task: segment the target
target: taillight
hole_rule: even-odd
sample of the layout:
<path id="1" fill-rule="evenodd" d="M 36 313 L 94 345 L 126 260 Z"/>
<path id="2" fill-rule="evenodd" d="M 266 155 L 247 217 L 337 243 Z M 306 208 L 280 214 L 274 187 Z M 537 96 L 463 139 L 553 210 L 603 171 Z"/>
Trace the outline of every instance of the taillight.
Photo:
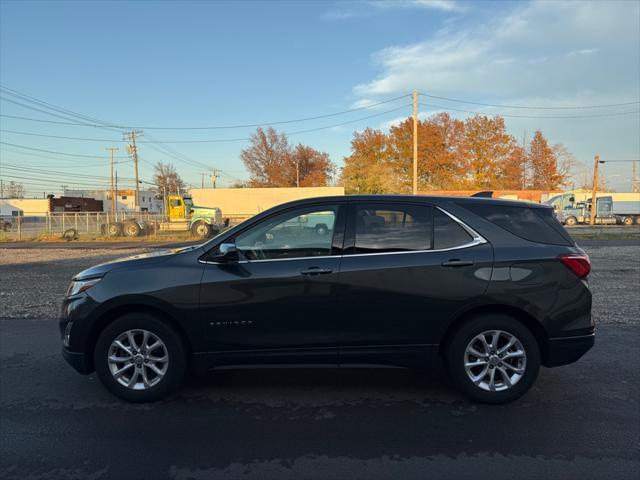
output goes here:
<path id="1" fill-rule="evenodd" d="M 585 254 L 568 254 L 566 255 L 562 255 L 560 259 L 564 265 L 571 270 L 574 274 L 580 278 L 584 278 L 589 274 L 591 270 L 591 266 L 589 257 Z"/>

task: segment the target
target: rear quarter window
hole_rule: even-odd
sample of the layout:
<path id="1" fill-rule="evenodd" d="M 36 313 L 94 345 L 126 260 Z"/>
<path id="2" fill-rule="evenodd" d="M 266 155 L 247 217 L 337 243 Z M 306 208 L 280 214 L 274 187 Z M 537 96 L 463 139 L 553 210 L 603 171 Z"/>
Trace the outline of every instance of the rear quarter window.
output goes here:
<path id="1" fill-rule="evenodd" d="M 570 246 L 574 244 L 570 236 L 554 217 L 552 208 L 533 208 L 521 206 L 509 206 L 486 204 L 467 204 L 461 206 L 507 231 L 519 237 L 532 242 L 556 245 Z"/>

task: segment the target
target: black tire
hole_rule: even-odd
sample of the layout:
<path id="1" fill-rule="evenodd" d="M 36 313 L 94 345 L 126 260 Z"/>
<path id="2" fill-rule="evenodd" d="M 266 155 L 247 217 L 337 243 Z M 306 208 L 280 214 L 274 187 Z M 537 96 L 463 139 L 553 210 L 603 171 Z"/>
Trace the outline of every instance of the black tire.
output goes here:
<path id="1" fill-rule="evenodd" d="M 212 226 L 207 223 L 203 221 L 196 221 L 191 227 L 191 233 L 195 236 L 201 238 L 209 238 L 212 233 Z"/>
<path id="2" fill-rule="evenodd" d="M 574 217 L 570 217 L 565 220 L 565 225 L 570 226 L 575 226 L 577 223 L 577 219 Z"/>
<path id="3" fill-rule="evenodd" d="M 326 224 L 319 224 L 315 226 L 315 231 L 316 235 L 321 236 L 323 236 L 329 232 L 328 228 Z"/>
<path id="4" fill-rule="evenodd" d="M 472 400 L 483 403 L 500 404 L 511 402 L 520 397 L 529 390 L 535 381 L 540 367 L 540 350 L 536 339 L 527 327 L 514 318 L 503 314 L 485 314 L 474 317 L 460 326 L 453 335 L 446 349 L 446 360 L 448 372 L 453 383 L 462 393 Z M 485 331 L 500 330 L 516 337 L 520 342 L 526 354 L 526 365 L 522 377 L 509 388 L 501 391 L 492 391 L 486 390 L 472 382 L 465 369 L 465 352 L 470 342 L 477 336 Z M 481 371 L 482 367 L 476 367 Z"/>
<path id="5" fill-rule="evenodd" d="M 640 216 L 636 216 L 638 217 L 635 217 L 635 223 L 639 225 L 640 225 Z"/>
<path id="6" fill-rule="evenodd" d="M 114 237 L 121 236 L 123 232 L 123 227 L 122 223 L 116 222 L 115 223 L 111 223 L 107 225 L 106 229 L 108 236 Z"/>
<path id="7" fill-rule="evenodd" d="M 628 226 L 633 225 L 634 221 L 632 217 L 624 217 L 622 221 L 622 224 Z"/>
<path id="8" fill-rule="evenodd" d="M 163 398 L 179 386 L 184 378 L 187 364 L 186 351 L 180 336 L 169 324 L 149 313 L 140 312 L 123 315 L 112 322 L 103 330 L 98 339 L 94 353 L 94 363 L 97 376 L 108 390 L 115 395 L 127 401 L 137 403 L 152 402 Z M 169 357 L 166 373 L 156 384 L 143 390 L 135 390 L 119 383 L 111 373 L 108 360 L 109 350 L 115 339 L 124 332 L 137 329 L 149 331 L 163 341 Z M 133 368 L 137 368 L 134 363 Z"/>
<path id="9" fill-rule="evenodd" d="M 129 221 L 125 221 L 123 224 L 123 230 L 126 236 L 132 237 L 136 237 L 140 235 L 141 231 L 141 227 L 140 226 L 136 221 L 130 220 Z"/>

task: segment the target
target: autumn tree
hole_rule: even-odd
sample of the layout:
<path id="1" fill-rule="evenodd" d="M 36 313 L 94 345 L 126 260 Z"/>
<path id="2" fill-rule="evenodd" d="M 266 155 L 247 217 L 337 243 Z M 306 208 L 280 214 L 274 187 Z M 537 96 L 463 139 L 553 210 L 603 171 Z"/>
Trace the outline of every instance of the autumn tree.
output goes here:
<path id="1" fill-rule="evenodd" d="M 517 144 L 515 138 L 507 132 L 503 117 L 491 117 L 476 115 L 465 120 L 464 135 L 462 150 L 462 161 L 465 174 L 464 182 L 468 188 L 491 189 L 502 188 L 504 184 L 508 182 L 508 177 L 505 169 L 510 159 L 513 160 Z"/>
<path id="2" fill-rule="evenodd" d="M 549 145 L 547 140 L 540 131 L 536 131 L 528 149 L 528 163 L 531 170 L 531 175 L 530 188 L 540 190 L 554 190 L 560 187 L 566 178 L 558 169 L 558 158 L 557 153 L 561 152 L 561 147 L 557 146 L 554 148 Z"/>
<path id="3" fill-rule="evenodd" d="M 565 181 L 575 160 L 562 144 L 550 147 L 540 132 L 536 133 L 528 153 L 506 129 L 504 119 L 498 116 L 492 117 L 476 115 L 463 121 L 451 118 L 446 112 L 418 121 L 418 189 L 424 190 L 479 189 L 485 190 L 537 188 L 542 189 L 556 189 Z M 410 193 L 412 184 L 413 152 L 413 120 L 408 118 L 390 127 L 386 134 L 379 130 L 368 129 L 361 133 L 355 133 L 351 145 L 351 154 L 345 158 L 341 179 L 348 193 Z"/>
<path id="4" fill-rule="evenodd" d="M 354 132 L 353 138 L 351 142 L 351 155 L 345 158 L 340 181 L 345 187 L 347 193 L 365 194 L 398 193 L 403 190 L 402 182 L 396 177 L 391 159 L 387 136 L 381 131 L 368 128 L 362 132 Z"/>
<path id="5" fill-rule="evenodd" d="M 176 171 L 174 165 L 170 163 L 157 162 L 154 167 L 154 182 L 156 186 L 156 191 L 160 194 L 165 195 L 175 195 L 185 191 L 185 184 Z"/>
<path id="6" fill-rule="evenodd" d="M 327 153 L 318 151 L 306 145 L 298 144 L 291 154 L 292 163 L 291 168 L 295 168 L 295 185 L 302 187 L 328 186 L 332 180 L 336 170 L 335 165 L 331 162 Z"/>
<path id="7" fill-rule="evenodd" d="M 325 186 L 330 183 L 335 172 L 335 166 L 330 160 L 328 154 L 316 150 L 310 147 L 300 144 L 295 149 L 291 148 L 285 134 L 279 134 L 274 128 L 270 127 L 265 130 L 259 127 L 250 138 L 250 147 L 241 151 L 240 156 L 249 172 L 250 178 L 248 185 L 254 187 L 286 187 L 305 186 Z"/>

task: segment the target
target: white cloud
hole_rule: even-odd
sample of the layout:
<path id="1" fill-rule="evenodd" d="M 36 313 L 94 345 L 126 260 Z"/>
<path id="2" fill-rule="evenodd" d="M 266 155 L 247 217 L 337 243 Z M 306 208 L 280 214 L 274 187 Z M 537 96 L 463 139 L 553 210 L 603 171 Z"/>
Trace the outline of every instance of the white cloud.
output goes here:
<path id="1" fill-rule="evenodd" d="M 573 50 L 564 54 L 567 56 L 584 55 L 588 55 L 596 53 L 600 50 L 596 48 L 589 48 L 591 49 L 587 49 Z"/>
<path id="2" fill-rule="evenodd" d="M 559 2 L 534 1 L 508 4 L 509 11 L 490 11 L 449 18 L 437 32 L 428 32 L 423 40 L 411 44 L 393 45 L 373 53 L 372 60 L 379 73 L 374 77 L 353 87 L 355 101 L 373 102 L 410 92 L 415 88 L 426 94 L 501 105 L 523 105 L 541 107 L 567 107 L 579 105 L 595 105 L 636 101 L 640 96 L 640 2 Z M 479 105 L 449 102 L 426 97 L 420 111 L 451 108 L 505 115 L 509 130 L 520 139 L 526 129 L 529 139 L 534 129 L 541 129 L 553 143 L 562 141 L 584 164 L 590 164 L 596 153 L 613 158 L 637 158 L 640 153 L 640 113 L 612 117 L 563 119 L 525 118 L 521 116 L 582 115 L 589 113 L 634 112 L 640 109 L 638 104 L 606 110 L 526 110 L 484 107 Z M 611 174 L 630 175 L 628 164 L 610 164 Z M 394 119 L 380 124 L 380 128 L 387 128 L 400 119 Z M 462 119 L 468 114 L 451 112 Z"/>
<path id="3" fill-rule="evenodd" d="M 421 8 L 441 10 L 451 12 L 458 12 L 464 10 L 463 6 L 458 2 L 454 0 L 372 0 L 370 4 L 379 8 Z"/>
<path id="4" fill-rule="evenodd" d="M 462 4 L 455 0 L 353 0 L 355 1 L 339 3 L 332 9 L 322 14 L 321 18 L 328 20 L 341 20 L 365 17 L 378 14 L 393 9 L 413 9 L 436 10 L 449 13 L 460 13 L 466 10 Z"/>
<path id="5" fill-rule="evenodd" d="M 561 97 L 585 90 L 637 96 L 637 70 L 640 40 L 637 24 L 640 3 L 591 3 L 533 2 L 512 13 L 507 13 L 485 22 L 475 22 L 473 27 L 456 26 L 451 24 L 428 39 L 414 44 L 390 46 L 373 54 L 373 60 L 381 72 L 376 78 L 358 85 L 353 89 L 358 97 L 374 98 L 408 92 L 415 88 L 427 91 L 445 93 L 458 97 L 513 98 L 524 96 Z"/>

